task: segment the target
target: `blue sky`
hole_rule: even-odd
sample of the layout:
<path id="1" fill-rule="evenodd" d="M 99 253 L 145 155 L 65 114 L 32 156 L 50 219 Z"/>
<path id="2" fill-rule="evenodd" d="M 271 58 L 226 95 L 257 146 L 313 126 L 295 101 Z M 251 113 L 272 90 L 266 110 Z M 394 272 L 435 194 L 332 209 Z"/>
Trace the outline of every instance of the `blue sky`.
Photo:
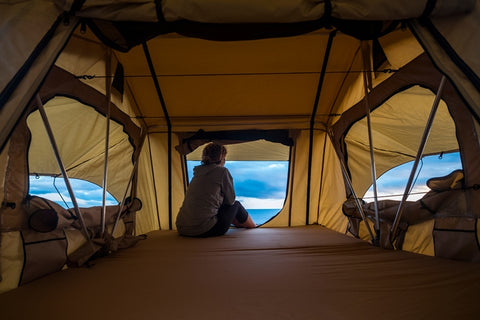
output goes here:
<path id="1" fill-rule="evenodd" d="M 441 158 L 437 155 L 424 157 L 419 164 L 417 172 L 417 178 L 415 184 L 412 189 L 411 194 L 408 198 L 409 201 L 414 201 L 422 197 L 429 189 L 426 185 L 426 181 L 433 177 L 440 177 L 448 174 L 457 169 L 461 169 L 461 163 L 458 151 L 457 153 L 443 154 Z M 413 161 L 394 168 L 387 172 L 377 179 L 377 193 L 380 199 L 386 199 L 382 196 L 388 195 L 388 199 L 401 200 L 403 194 L 413 165 Z M 371 187 L 365 195 L 365 201 L 369 202 L 373 200 L 373 191 Z M 400 196 L 394 197 L 391 195 L 398 195 Z"/>
<path id="2" fill-rule="evenodd" d="M 288 172 L 288 161 L 227 161 L 226 166 L 233 176 L 237 198 L 248 209 L 278 209 L 282 207 L 284 202 Z M 413 188 L 412 193 L 420 192 L 420 194 L 413 194 L 407 199 L 413 201 L 423 196 L 428 190 L 425 184 L 428 178 L 446 175 L 456 169 L 461 168 L 458 152 L 452 154 L 444 154 L 441 159 L 437 156 L 425 157 L 419 167 L 420 173 Z M 411 162 L 391 170 L 380 177 L 377 182 L 378 195 L 383 199 L 382 195 L 389 195 L 390 199 L 401 199 L 413 162 Z M 70 179 L 79 206 L 84 207 L 102 205 L 102 188 L 85 181 Z M 30 177 L 30 194 L 38 195 L 52 200 L 64 206 L 63 201 L 53 185 L 54 181 L 53 177 Z M 56 178 L 55 183 L 69 206 L 72 207 L 67 191 L 62 178 Z M 197 161 L 188 161 L 188 176 L 192 177 L 193 167 L 201 163 Z M 373 201 L 371 188 L 364 196 L 366 201 Z M 106 204 L 116 204 L 115 198 L 108 196 Z M 390 195 L 400 195 L 395 198 Z"/>

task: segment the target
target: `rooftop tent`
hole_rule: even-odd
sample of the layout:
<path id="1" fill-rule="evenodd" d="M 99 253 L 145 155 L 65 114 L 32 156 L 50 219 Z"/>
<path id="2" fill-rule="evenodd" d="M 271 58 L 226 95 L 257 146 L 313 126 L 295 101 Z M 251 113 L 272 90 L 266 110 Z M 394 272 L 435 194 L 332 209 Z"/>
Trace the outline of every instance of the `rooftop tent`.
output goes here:
<path id="1" fill-rule="evenodd" d="M 29 232 L 25 222 L 31 213 L 21 209 L 25 200 L 28 172 L 59 174 L 56 157 L 46 157 L 42 150 L 51 150 L 48 139 L 30 140 L 25 131 L 40 132 L 43 128 L 36 111 L 43 103 L 69 175 L 101 184 L 104 179 L 104 163 L 108 163 L 107 187 L 121 203 L 127 197 L 140 199 L 143 206 L 131 208 L 124 223 L 134 225 L 127 235 L 142 234 L 157 230 L 171 230 L 187 185 L 182 146 L 217 140 L 230 142 L 274 140 L 289 146 L 290 169 L 287 195 L 281 213 L 263 227 L 291 227 L 318 224 L 342 233 L 351 230 L 356 218 L 341 211 L 345 201 L 352 195 L 362 195 L 371 183 L 366 104 L 372 116 L 373 151 L 378 174 L 415 156 L 425 125 L 414 111 L 430 109 L 444 74 L 447 79 L 425 154 L 460 150 L 466 186 L 471 187 L 461 196 L 468 200 L 465 220 L 453 218 L 461 226 L 454 235 L 467 234 L 458 244 L 476 247 L 479 206 L 474 187 L 477 183 L 479 87 L 478 43 L 470 40 L 478 38 L 479 1 L 282 1 L 276 4 L 237 0 L 232 1 L 125 1 L 121 3 L 104 1 L 18 1 L 0 5 L 0 45 L 2 52 L 0 86 L 0 166 L 6 174 L 0 180 L 0 231 L 7 237 Z M 416 244 L 453 228 L 446 220 L 432 220 L 424 229 L 411 225 L 403 236 L 403 249 L 431 254 L 425 247 L 418 249 Z M 442 256 L 472 260 L 478 255 L 474 248 L 460 254 L 443 250 L 451 238 L 441 237 Z M 393 108 L 397 117 L 404 120 L 401 126 L 374 117 L 387 114 L 385 106 Z M 62 256 L 42 273 L 60 269 L 64 261 Z M 408 128 L 406 136 L 391 131 Z M 239 155 L 248 152 L 236 143 Z M 105 134 L 107 123 L 111 124 L 109 135 Z M 271 157 L 286 157 L 284 152 Z"/>

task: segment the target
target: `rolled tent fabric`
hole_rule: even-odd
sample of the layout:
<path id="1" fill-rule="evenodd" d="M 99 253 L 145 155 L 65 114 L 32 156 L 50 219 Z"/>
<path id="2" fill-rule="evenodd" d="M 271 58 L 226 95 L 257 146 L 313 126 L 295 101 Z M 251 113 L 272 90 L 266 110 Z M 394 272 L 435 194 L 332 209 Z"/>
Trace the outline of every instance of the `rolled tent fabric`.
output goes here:
<path id="1" fill-rule="evenodd" d="M 75 12 L 77 16 L 102 19 L 113 21 L 131 21 L 154 22 L 164 20 L 168 22 L 186 20 L 209 23 L 288 23 L 317 20 L 327 16 L 347 20 L 397 20 L 415 18 L 425 15 L 436 16 L 443 16 L 465 12 L 471 10 L 475 4 L 475 0 L 454 1 L 442 0 L 433 1 L 429 0 L 416 1 L 404 0 L 399 1 L 377 0 L 330 0 L 326 1 L 314 0 L 280 0 L 273 2 L 264 0 L 260 1 L 238 0 L 219 1 L 211 0 L 165 0 L 161 1 L 149 0 L 135 0 L 118 2 L 114 0 L 99 2 L 95 0 L 79 1 L 68 1 L 54 0 L 53 2 L 59 7 L 68 12 Z"/>
<path id="2" fill-rule="evenodd" d="M 347 20 L 399 20 L 419 17 L 423 15 L 443 16 L 452 14 L 461 13 L 471 10 L 475 4 L 475 0 L 459 1 L 452 3 L 452 1 L 416 1 L 354 0 L 336 0 L 327 1 L 305 0 L 288 0 L 276 1 L 273 5 L 270 1 L 256 2 L 245 0 L 215 1 L 191 0 L 167 0 L 162 2 L 162 11 L 166 21 L 188 20 L 207 23 L 287 23 L 317 20 L 329 16 L 340 19 Z"/>

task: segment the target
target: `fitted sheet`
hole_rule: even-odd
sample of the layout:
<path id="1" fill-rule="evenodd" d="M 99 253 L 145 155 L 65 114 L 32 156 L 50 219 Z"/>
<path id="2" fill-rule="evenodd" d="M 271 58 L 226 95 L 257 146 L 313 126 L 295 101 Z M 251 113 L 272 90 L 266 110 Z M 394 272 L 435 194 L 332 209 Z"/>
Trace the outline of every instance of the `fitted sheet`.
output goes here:
<path id="1" fill-rule="evenodd" d="M 0 313 L 2 319 L 224 319 L 368 319 L 378 316 L 385 319 L 477 319 L 480 294 L 480 263 L 458 261 L 372 247 L 369 243 L 317 226 L 284 228 L 231 229 L 225 236 L 205 239 L 181 237 L 174 231 L 155 231 L 131 248 L 119 251 L 94 261 L 91 267 L 68 269 L 42 278 L 0 295 Z"/>

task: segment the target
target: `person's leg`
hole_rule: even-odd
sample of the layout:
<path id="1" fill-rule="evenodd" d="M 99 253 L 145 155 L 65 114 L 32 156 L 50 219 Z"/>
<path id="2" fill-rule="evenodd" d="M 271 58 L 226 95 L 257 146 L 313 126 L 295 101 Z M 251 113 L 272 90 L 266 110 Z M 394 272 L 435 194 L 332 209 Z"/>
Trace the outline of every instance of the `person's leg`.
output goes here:
<path id="1" fill-rule="evenodd" d="M 220 208 L 217 217 L 217 223 L 210 230 L 199 236 L 200 237 L 211 237 L 224 235 L 229 229 L 231 224 L 233 224 L 237 227 L 248 228 L 253 228 L 257 227 L 250 216 L 246 210 L 239 201 L 235 201 L 232 206 L 227 206 L 225 205 Z"/>
<path id="2" fill-rule="evenodd" d="M 236 227 L 249 228 L 256 228 L 257 226 L 254 222 L 251 217 L 241 203 L 237 201 L 235 201 L 235 203 L 231 206 L 236 208 L 236 214 L 233 223 Z"/>
<path id="3" fill-rule="evenodd" d="M 228 230 L 233 222 L 238 210 L 235 205 L 229 206 L 223 205 L 219 210 L 217 216 L 217 222 L 210 230 L 199 236 L 200 237 L 212 237 L 224 235 Z"/>

